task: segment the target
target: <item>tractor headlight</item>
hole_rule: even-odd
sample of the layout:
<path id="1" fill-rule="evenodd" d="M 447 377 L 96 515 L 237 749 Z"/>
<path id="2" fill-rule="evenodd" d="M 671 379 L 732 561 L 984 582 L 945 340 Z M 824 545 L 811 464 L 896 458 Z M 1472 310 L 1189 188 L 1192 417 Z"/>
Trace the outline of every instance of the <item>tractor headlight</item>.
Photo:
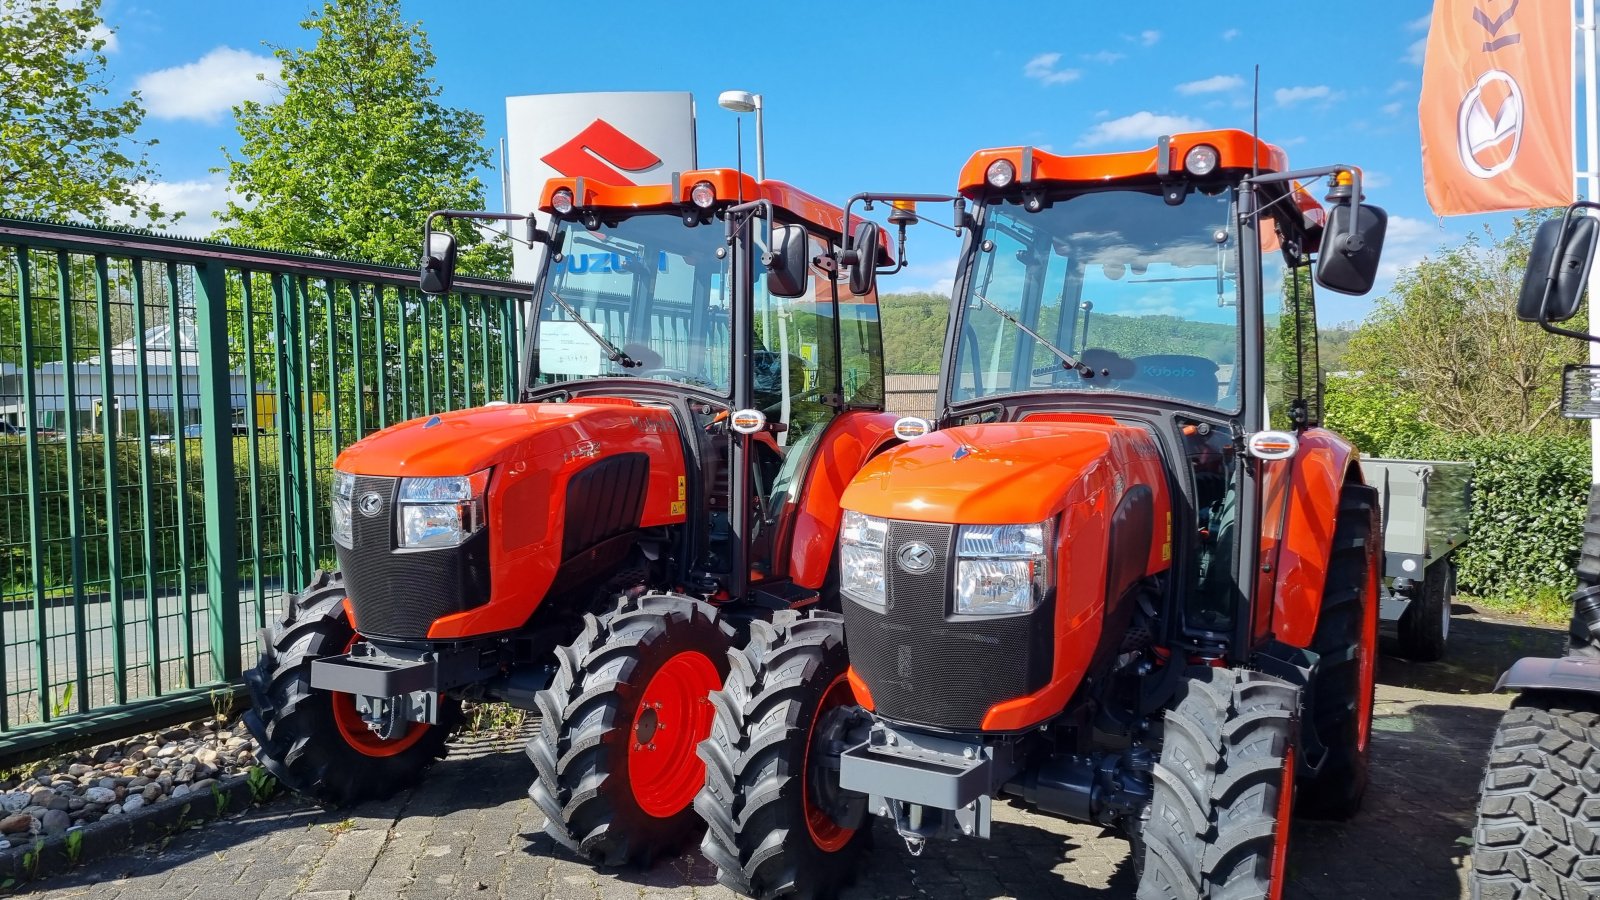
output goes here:
<path id="1" fill-rule="evenodd" d="M 1051 522 L 1025 525 L 966 525 L 958 528 L 955 611 L 957 615 L 1010 615 L 1030 612 L 1041 603 L 1050 585 L 1050 556 L 1053 546 Z"/>
<path id="2" fill-rule="evenodd" d="M 484 494 L 490 470 L 486 469 L 469 476 L 402 478 L 399 491 L 399 547 L 407 549 L 434 549 L 458 546 L 484 527 Z"/>
<path id="3" fill-rule="evenodd" d="M 840 538 L 841 591 L 858 602 L 881 608 L 885 606 L 885 549 L 888 526 L 887 520 L 847 510 L 843 514 Z"/>
<path id="4" fill-rule="evenodd" d="M 353 546 L 351 511 L 352 498 L 355 480 L 355 476 L 351 473 L 334 470 L 331 511 L 333 540 L 339 545 L 348 548 Z"/>

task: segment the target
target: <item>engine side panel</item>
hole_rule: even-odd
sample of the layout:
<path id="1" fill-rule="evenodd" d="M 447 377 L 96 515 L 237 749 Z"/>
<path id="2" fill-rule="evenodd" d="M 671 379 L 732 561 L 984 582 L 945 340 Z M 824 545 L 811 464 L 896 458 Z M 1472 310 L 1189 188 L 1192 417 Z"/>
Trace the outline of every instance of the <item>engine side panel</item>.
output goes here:
<path id="1" fill-rule="evenodd" d="M 806 475 L 797 505 L 790 548 L 789 572 L 792 580 L 803 588 L 818 589 L 824 583 L 835 551 L 842 514 L 840 502 L 844 492 L 866 461 L 894 439 L 893 424 L 898 417 L 886 413 L 851 411 L 839 415 L 824 433 Z"/>

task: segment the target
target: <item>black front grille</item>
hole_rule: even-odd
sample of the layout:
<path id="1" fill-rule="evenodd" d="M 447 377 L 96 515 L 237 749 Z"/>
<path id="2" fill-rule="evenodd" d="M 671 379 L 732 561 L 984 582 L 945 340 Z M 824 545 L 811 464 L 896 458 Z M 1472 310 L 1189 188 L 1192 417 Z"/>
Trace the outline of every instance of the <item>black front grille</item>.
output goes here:
<path id="1" fill-rule="evenodd" d="M 852 665 L 869 687 L 878 713 L 891 720 L 952 730 L 976 730 L 993 704 L 1030 694 L 1047 684 L 1053 659 L 1053 590 L 1039 609 L 1025 616 L 950 621 L 955 579 L 955 525 L 891 521 L 887 536 L 887 613 L 847 599 L 844 603 L 847 641 Z M 913 574 L 900 566 L 896 558 L 900 548 L 916 540 L 934 549 L 935 563 L 925 574 Z"/>
<path id="2" fill-rule="evenodd" d="M 456 548 L 428 550 L 397 550 L 397 494 L 399 478 L 357 476 L 352 497 L 352 548 L 337 547 L 337 553 L 359 630 L 366 635 L 398 639 L 423 639 L 436 619 L 481 605 L 489 600 L 488 535 L 486 528 Z M 382 503 L 375 515 L 362 513 L 362 499 L 375 494 Z"/>

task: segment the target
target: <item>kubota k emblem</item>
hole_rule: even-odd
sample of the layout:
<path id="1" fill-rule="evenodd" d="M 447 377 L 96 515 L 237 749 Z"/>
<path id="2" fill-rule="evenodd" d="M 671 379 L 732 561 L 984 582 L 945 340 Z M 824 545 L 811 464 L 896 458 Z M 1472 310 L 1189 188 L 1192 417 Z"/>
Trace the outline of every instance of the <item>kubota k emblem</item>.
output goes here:
<path id="1" fill-rule="evenodd" d="M 1509 73 L 1495 69 L 1483 74 L 1462 100 L 1458 114 L 1458 152 L 1465 169 L 1479 179 L 1491 178 L 1510 168 L 1517 156 L 1525 123 L 1523 95 L 1519 85 Z"/>
<path id="2" fill-rule="evenodd" d="M 358 509 L 366 517 L 375 517 L 381 512 L 383 505 L 383 500 L 381 495 L 375 492 L 369 492 L 362 495 L 358 501 Z"/>
<path id="3" fill-rule="evenodd" d="M 611 185 L 627 186 L 636 184 L 616 169 L 637 173 L 643 172 L 661 163 L 660 157 L 603 119 L 596 119 L 573 138 L 543 157 L 541 161 L 567 177 L 592 178 Z"/>
<path id="4" fill-rule="evenodd" d="M 929 546 L 921 542 L 911 542 L 902 546 L 897 555 L 898 562 L 902 569 L 913 574 L 923 574 L 932 569 L 934 562 L 934 552 Z"/>

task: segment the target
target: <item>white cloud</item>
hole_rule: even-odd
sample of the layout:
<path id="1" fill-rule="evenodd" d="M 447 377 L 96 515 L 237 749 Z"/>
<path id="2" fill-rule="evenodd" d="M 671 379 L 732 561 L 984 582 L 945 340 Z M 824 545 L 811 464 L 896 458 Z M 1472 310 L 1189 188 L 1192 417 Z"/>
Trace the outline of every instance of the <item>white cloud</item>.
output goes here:
<path id="1" fill-rule="evenodd" d="M 1315 86 L 1299 86 L 1287 88 L 1280 88 L 1274 91 L 1274 98 L 1278 106 L 1291 106 L 1309 100 L 1331 100 L 1336 96 L 1328 85 L 1317 85 Z"/>
<path id="2" fill-rule="evenodd" d="M 1061 53 L 1042 53 L 1029 60 L 1024 67 L 1024 75 L 1045 85 L 1063 84 L 1076 80 L 1082 74 L 1076 69 L 1058 69 L 1057 65 L 1061 57 Z"/>
<path id="3" fill-rule="evenodd" d="M 1236 28 L 1231 28 L 1224 31 L 1221 35 L 1221 39 L 1225 42 L 1230 42 L 1241 34 L 1240 30 Z"/>
<path id="4" fill-rule="evenodd" d="M 1081 57 L 1084 61 L 1108 65 L 1113 64 L 1125 58 L 1125 54 L 1118 52 L 1105 50 L 1090 54 L 1082 54 Z"/>
<path id="5" fill-rule="evenodd" d="M 1374 171 L 1363 171 L 1362 176 L 1363 189 L 1379 189 L 1387 187 L 1392 184 L 1392 180 L 1389 176 L 1382 172 Z"/>
<path id="6" fill-rule="evenodd" d="M 268 101 L 276 97 L 277 89 L 274 83 L 279 76 L 280 66 L 276 59 L 220 45 L 193 63 L 147 73 L 139 78 L 136 85 L 150 114 L 161 119 L 191 119 L 215 124 L 233 106 L 249 100 Z"/>
<path id="7" fill-rule="evenodd" d="M 1425 220 L 1392 214 L 1388 220 L 1383 252 L 1378 278 L 1383 282 L 1392 282 L 1402 270 L 1414 266 L 1439 246 L 1446 236 L 1441 227 Z M 1370 186 L 1370 175 L 1362 187 Z"/>
<path id="8" fill-rule="evenodd" d="M 1221 92 L 1234 90 L 1243 86 L 1245 82 L 1241 77 L 1234 75 L 1217 75 L 1210 77 L 1177 85 L 1175 89 L 1178 93 L 1186 95 Z"/>
<path id="9" fill-rule="evenodd" d="M 220 175 L 214 175 L 204 179 L 170 182 L 151 182 L 138 187 L 137 191 L 147 202 L 159 204 L 166 213 L 184 213 L 178 221 L 167 228 L 167 233 L 191 237 L 209 237 L 219 224 L 218 218 L 229 199 L 246 206 L 229 188 L 226 178 Z M 110 213 L 113 220 L 126 224 L 142 226 L 147 223 L 136 219 L 126 208 L 114 208 Z"/>
<path id="10" fill-rule="evenodd" d="M 1409 32 L 1425 32 L 1429 30 L 1431 23 L 1431 13 L 1410 21 L 1406 23 L 1405 30 Z"/>
<path id="11" fill-rule="evenodd" d="M 1161 36 L 1161 32 L 1157 30 L 1143 30 L 1139 36 L 1139 40 L 1142 45 L 1147 47 L 1152 46 L 1160 40 Z"/>
<path id="12" fill-rule="evenodd" d="M 1408 48 L 1405 55 L 1402 60 L 1416 66 L 1422 66 L 1424 62 L 1427 39 L 1424 37 L 1413 42 Z"/>
<path id="13" fill-rule="evenodd" d="M 1083 146 L 1094 146 L 1108 143 L 1152 140 L 1162 135 L 1202 129 L 1207 126 L 1202 120 L 1186 116 L 1163 115 L 1146 111 L 1141 111 L 1130 115 L 1102 122 L 1096 125 L 1085 134 L 1078 143 Z"/>
<path id="14" fill-rule="evenodd" d="M 925 263 L 911 263 L 901 272 L 894 276 L 892 283 L 886 283 L 883 289 L 884 293 L 906 293 L 921 292 L 948 295 L 952 292 L 957 260 L 954 256 L 946 259 Z"/>
<path id="15" fill-rule="evenodd" d="M 119 47 L 119 43 L 117 35 L 103 23 L 94 27 L 90 32 L 90 38 L 104 41 L 101 51 L 105 53 L 115 53 Z"/>
<path id="16" fill-rule="evenodd" d="M 1386 93 L 1393 94 L 1400 93 L 1405 91 L 1412 87 L 1412 82 L 1402 79 L 1392 83 Z"/>

